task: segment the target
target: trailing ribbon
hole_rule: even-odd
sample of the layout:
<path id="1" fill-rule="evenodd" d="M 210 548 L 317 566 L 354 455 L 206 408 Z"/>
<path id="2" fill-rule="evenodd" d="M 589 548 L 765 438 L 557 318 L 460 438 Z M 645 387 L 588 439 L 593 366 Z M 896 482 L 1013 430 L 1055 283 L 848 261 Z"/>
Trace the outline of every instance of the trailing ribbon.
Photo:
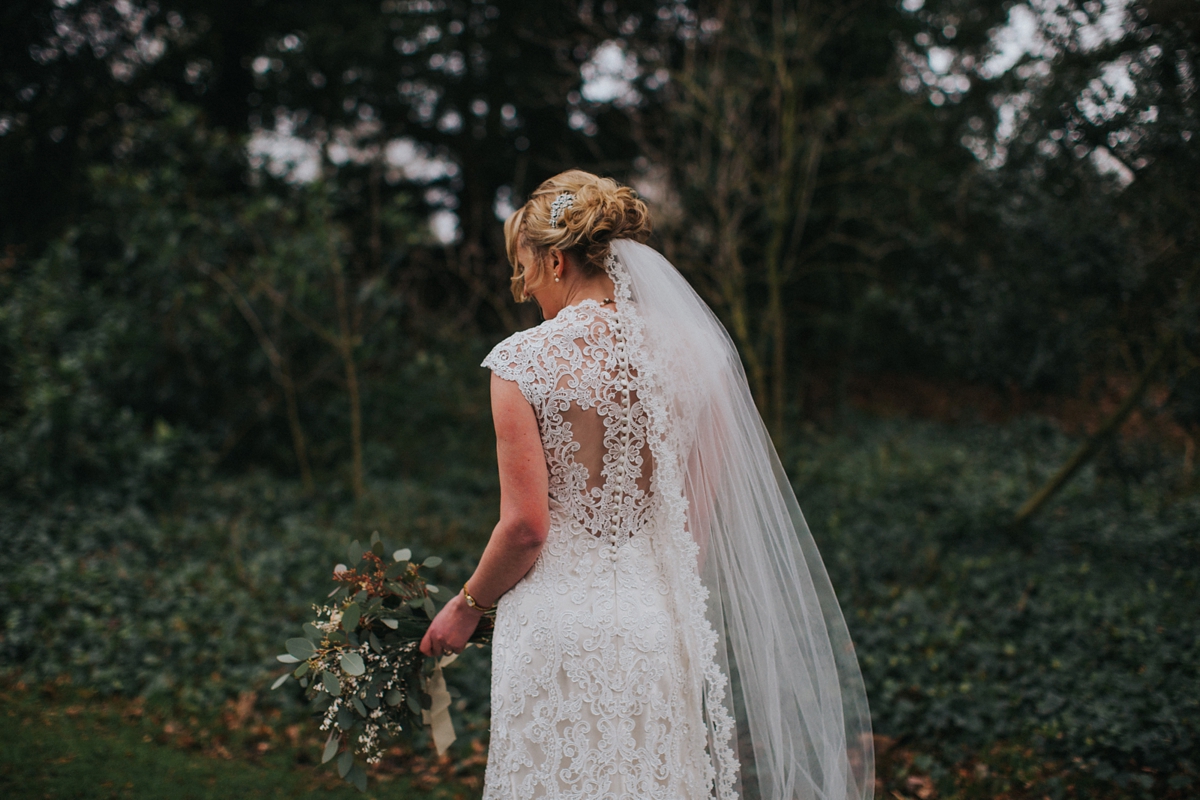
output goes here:
<path id="1" fill-rule="evenodd" d="M 431 699 L 430 709 L 422 709 L 423 722 L 429 726 L 438 755 L 442 755 L 456 739 L 456 735 L 449 711 L 451 700 L 442 670 L 456 659 L 458 654 L 450 654 L 441 658 L 435 665 L 433 672 L 426 681 L 425 690 Z"/>

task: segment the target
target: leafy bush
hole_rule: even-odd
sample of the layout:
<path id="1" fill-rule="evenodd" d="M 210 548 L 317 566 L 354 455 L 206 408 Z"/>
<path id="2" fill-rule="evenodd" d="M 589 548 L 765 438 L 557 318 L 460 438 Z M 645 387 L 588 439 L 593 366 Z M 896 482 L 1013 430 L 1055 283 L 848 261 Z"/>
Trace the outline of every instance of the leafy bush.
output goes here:
<path id="1" fill-rule="evenodd" d="M 798 450 L 797 489 L 843 600 L 868 687 L 877 732 L 933 751 L 945 766 L 983 752 L 996 741 L 1031 745 L 1036 759 L 1072 763 L 1099 779 L 1132 788 L 1180 789 L 1198 777 L 1195 744 L 1200 732 L 1200 619 L 1196 565 L 1200 562 L 1200 497 L 1165 503 L 1168 486 L 1115 483 L 1091 471 L 1072 484 L 1056 507 L 1022 536 L 1005 527 L 1018 501 L 1067 454 L 1070 443 L 1036 420 L 995 427 L 946 428 L 930 424 L 858 421 L 858 433 L 816 440 Z"/>
<path id="2" fill-rule="evenodd" d="M 323 503 L 305 498 L 297 486 L 259 475 L 195 490 L 182 511 L 154 519 L 136 506 L 114 509 L 67 502 L 38 510 L 7 504 L 0 515 L 0 535 L 7 544 L 0 556 L 0 604 L 4 608 L 0 663 L 19 666 L 33 679 L 69 675 L 75 683 L 110 692 L 163 696 L 192 706 L 212 706 L 264 682 L 281 667 L 275 659 L 280 643 L 311 614 L 311 604 L 328 592 L 331 565 L 339 560 L 356 531 L 331 524 Z M 382 488 L 378 498 L 388 501 L 391 513 L 370 519 L 391 541 L 415 542 L 418 555 L 430 545 L 459 554 L 440 569 L 451 587 L 473 563 L 454 549 L 462 523 L 478 517 L 472 507 L 493 504 L 491 486 L 450 495 L 412 484 L 397 484 Z"/>
<path id="3" fill-rule="evenodd" d="M 253 179 L 241 142 L 204 125 L 195 108 L 168 102 L 156 117 L 122 125 L 123 146 L 113 162 L 90 167 L 85 208 L 44 250 L 0 267 L 0 484 L 14 485 L 24 497 L 47 499 L 99 486 L 141 506 L 164 498 L 186 472 L 213 468 L 240 475 L 252 466 L 325 477 L 354 450 L 353 419 L 361 414 L 365 440 L 393 445 L 373 455 L 401 453 L 392 430 L 429 435 L 428 416 L 468 405 L 487 395 L 484 371 L 454 370 L 452 381 L 419 380 L 464 356 L 478 364 L 481 346 L 469 332 L 438 329 L 439 355 L 423 352 L 412 283 L 419 277 L 409 250 L 427 234 L 410 212 L 408 196 L 394 193 L 378 211 L 379 258 L 368 259 L 350 244 L 348 229 L 361 216 L 334 182 L 295 186 Z M 373 458 L 379 471 L 413 466 Z"/>
<path id="4" fill-rule="evenodd" d="M 86 279 L 87 266 L 76 242 L 67 238 L 15 279 L 7 278 L 0 286 L 10 290 L 0 297 L 0 357 L 8 386 L 0 411 L 0 482 L 31 498 L 46 497 L 72 486 L 106 487 L 135 502 L 146 502 L 179 478 L 186 463 L 195 461 L 196 437 L 164 420 L 145 390 L 165 354 L 153 347 L 154 325 L 147 320 L 136 299 L 105 290 L 104 281 Z M 130 375 L 143 371 L 150 380 L 132 380 Z"/>

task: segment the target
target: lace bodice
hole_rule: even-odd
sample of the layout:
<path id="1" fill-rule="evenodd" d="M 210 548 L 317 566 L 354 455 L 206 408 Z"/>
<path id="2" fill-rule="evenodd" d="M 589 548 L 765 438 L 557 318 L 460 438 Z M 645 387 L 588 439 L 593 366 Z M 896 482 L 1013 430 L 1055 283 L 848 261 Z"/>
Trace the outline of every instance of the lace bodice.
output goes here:
<path id="1" fill-rule="evenodd" d="M 516 381 L 537 415 L 550 478 L 549 491 L 552 510 L 604 541 L 610 552 L 644 525 L 653 505 L 653 458 L 647 445 L 648 419 L 639 397 L 639 371 L 632 361 L 619 313 L 592 300 L 564 308 L 556 317 L 532 329 L 514 335 L 499 344 L 483 363 L 501 377 Z"/>

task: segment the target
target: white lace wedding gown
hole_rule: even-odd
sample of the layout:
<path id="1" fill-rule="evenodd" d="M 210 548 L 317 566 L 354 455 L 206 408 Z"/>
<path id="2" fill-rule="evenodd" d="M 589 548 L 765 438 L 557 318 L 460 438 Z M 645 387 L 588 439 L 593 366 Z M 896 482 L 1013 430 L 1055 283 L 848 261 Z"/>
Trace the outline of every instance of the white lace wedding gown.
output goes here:
<path id="1" fill-rule="evenodd" d="M 734 798 L 737 764 L 731 743 L 733 724 L 724 704 L 726 677 L 714 660 L 716 636 L 704 615 L 706 594 L 697 574 L 697 549 L 686 529 L 686 503 L 681 484 L 684 432 L 669 429 L 664 398 L 655 390 L 637 316 L 618 283 L 617 307 L 589 300 L 563 309 L 555 318 L 501 341 L 483 363 L 503 379 L 515 381 L 536 412 L 549 473 L 550 532 L 533 570 L 499 600 L 493 646 L 491 739 L 483 800 L 693 800 Z"/>

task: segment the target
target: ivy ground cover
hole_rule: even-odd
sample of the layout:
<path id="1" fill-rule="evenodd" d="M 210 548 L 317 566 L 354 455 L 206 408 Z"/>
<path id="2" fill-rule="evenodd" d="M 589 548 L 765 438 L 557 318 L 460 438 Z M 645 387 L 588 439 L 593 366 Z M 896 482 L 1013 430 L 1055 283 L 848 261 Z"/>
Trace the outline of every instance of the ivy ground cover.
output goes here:
<path id="1" fill-rule="evenodd" d="M 1196 790 L 1200 645 L 1200 502 L 1185 475 L 1161 457 L 1124 446 L 1080 475 L 1044 516 L 1022 531 L 1007 527 L 1012 511 L 1074 444 L 1040 420 L 958 427 L 861 417 L 801 433 L 783 455 L 845 610 L 867 683 L 880 757 L 881 797 L 1184 797 Z M 236 761 L 259 749 L 293 754 L 272 768 L 314 770 L 317 754 L 283 742 L 311 733 L 299 695 L 265 691 L 282 669 L 274 658 L 280 642 L 298 628 L 347 542 L 378 530 L 388 540 L 450 557 L 439 568 L 438 583 L 460 586 L 490 529 L 497 491 L 488 464 L 456 470 L 452 482 L 376 481 L 358 507 L 335 493 L 306 498 L 297 485 L 259 474 L 185 488 L 157 507 L 81 495 L 37 507 L 6 500 L 0 510 L 0 659 L 9 685 L 69 687 L 27 703 L 15 689 L 0 698 L 8 714 L 61 720 L 66 708 L 144 702 L 157 709 L 155 743 L 222 759 L 214 740 Z M 477 792 L 487 729 L 487 654 L 473 651 L 448 671 L 457 717 L 466 724 L 446 761 L 435 765 L 423 750 L 392 754 L 381 769 L 467 793 Z M 133 722 L 120 715 L 96 734 L 120 742 Z M 258 737 L 245 746 L 228 745 L 245 738 L 249 718 Z M 68 757 L 34 748 L 21 759 Z"/>

